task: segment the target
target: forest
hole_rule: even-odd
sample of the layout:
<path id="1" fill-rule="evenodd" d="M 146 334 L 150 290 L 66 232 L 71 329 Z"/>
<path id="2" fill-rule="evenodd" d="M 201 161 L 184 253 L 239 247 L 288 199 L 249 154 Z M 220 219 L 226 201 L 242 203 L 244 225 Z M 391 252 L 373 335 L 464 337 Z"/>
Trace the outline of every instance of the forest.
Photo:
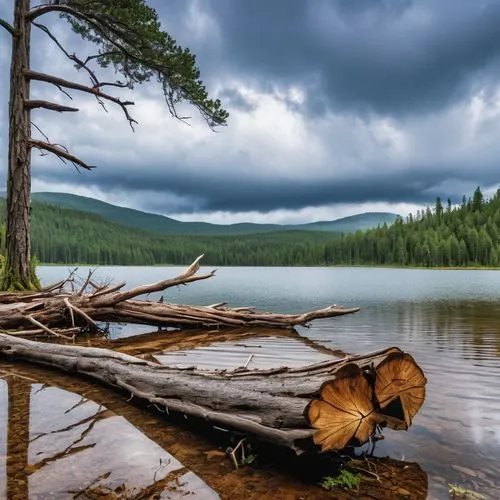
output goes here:
<path id="1" fill-rule="evenodd" d="M 497 267 L 500 263 L 500 190 L 486 200 L 478 186 L 471 197 L 463 197 L 461 204 L 453 205 L 449 199 L 444 205 L 439 197 L 433 206 L 409 215 L 406 219 L 399 217 L 394 224 L 349 234 L 338 234 L 302 231 L 291 231 L 233 236 L 195 236 L 183 235 L 167 236 L 139 230 L 112 223 L 92 214 L 33 201 L 32 250 L 39 262 L 58 264 L 133 265 L 185 264 L 192 261 L 201 253 L 205 254 L 204 264 L 249 266 L 384 265 L 436 267 Z M 4 216 L 5 206 L 1 205 L 0 216 Z"/>
<path id="2" fill-rule="evenodd" d="M 332 264 L 364 264 L 437 267 L 497 267 L 500 262 L 500 189 L 486 201 L 479 186 L 474 192 L 472 197 L 463 196 L 461 204 L 454 206 L 449 198 L 444 207 L 441 198 L 437 198 L 434 207 L 419 211 L 415 215 L 411 214 L 405 219 L 399 217 L 391 227 L 386 226 L 341 237 L 327 244 L 325 250 L 325 262 Z"/>

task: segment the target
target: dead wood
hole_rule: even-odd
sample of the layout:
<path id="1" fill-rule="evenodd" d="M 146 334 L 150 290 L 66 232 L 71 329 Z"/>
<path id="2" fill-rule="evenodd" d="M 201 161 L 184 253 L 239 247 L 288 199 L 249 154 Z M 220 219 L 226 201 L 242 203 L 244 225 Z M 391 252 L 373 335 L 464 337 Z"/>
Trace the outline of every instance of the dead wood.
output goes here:
<path id="1" fill-rule="evenodd" d="M 99 287 L 91 281 L 91 272 L 81 287 L 76 292 L 73 277 L 36 293 L 10 293 L 0 294 L 0 329 L 11 331 L 31 328 L 35 325 L 49 334 L 53 334 L 57 329 L 72 328 L 79 326 L 92 331 L 99 330 L 98 322 L 104 323 L 117 322 L 152 325 L 160 327 L 216 329 L 242 327 L 286 328 L 290 329 L 297 325 L 303 325 L 316 319 L 333 317 L 358 312 L 358 308 L 344 308 L 333 305 L 326 308 L 300 314 L 277 314 L 260 312 L 248 307 L 229 308 L 222 304 L 216 304 L 209 306 L 192 306 L 145 300 L 137 297 L 164 291 L 170 288 L 214 277 L 215 271 L 199 275 L 201 255 L 179 276 L 162 280 L 152 284 L 139 286 L 128 290 L 122 290 L 124 283 Z M 71 291 L 66 291 L 68 284 L 71 284 Z"/>
<path id="2" fill-rule="evenodd" d="M 340 449 L 348 445 L 362 445 L 375 434 L 377 427 L 389 426 L 396 429 L 407 429 L 412 418 L 423 402 L 426 381 L 419 367 L 411 357 L 395 347 L 362 356 L 351 356 L 330 360 L 299 368 L 280 368 L 269 370 L 207 371 L 192 369 L 178 369 L 160 365 L 107 349 L 42 343 L 0 334 L 0 355 L 26 360 L 89 376 L 126 391 L 134 396 L 147 400 L 168 412 L 174 412 L 204 420 L 211 425 L 228 429 L 301 452 L 316 445 L 323 451 Z M 387 392 L 376 392 L 377 380 L 382 380 L 380 387 L 386 388 Z M 406 384 L 400 381 L 408 372 L 410 377 Z M 397 371 L 402 362 L 404 371 Z M 385 397 L 380 405 L 380 395 Z M 383 375 L 379 377 L 379 366 Z"/>

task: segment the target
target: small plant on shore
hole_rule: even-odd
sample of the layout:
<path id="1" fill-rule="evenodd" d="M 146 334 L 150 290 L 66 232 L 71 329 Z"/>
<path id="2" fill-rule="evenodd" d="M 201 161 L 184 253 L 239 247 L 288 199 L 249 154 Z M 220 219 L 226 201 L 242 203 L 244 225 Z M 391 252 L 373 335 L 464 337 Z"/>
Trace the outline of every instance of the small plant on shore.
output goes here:
<path id="1" fill-rule="evenodd" d="M 358 488 L 361 481 L 361 476 L 346 469 L 342 469 L 337 476 L 327 476 L 320 482 L 320 486 L 327 490 L 331 490 L 336 488 L 340 488 L 349 490 L 354 488 Z"/>
<path id="2" fill-rule="evenodd" d="M 453 484 L 448 484 L 450 494 L 452 498 L 458 498 L 472 500 L 484 500 L 487 498 L 481 494 L 465 488 L 461 486 Z"/>
<path id="3" fill-rule="evenodd" d="M 250 452 L 242 459 L 242 465 L 250 465 L 256 462 L 258 455 Z"/>

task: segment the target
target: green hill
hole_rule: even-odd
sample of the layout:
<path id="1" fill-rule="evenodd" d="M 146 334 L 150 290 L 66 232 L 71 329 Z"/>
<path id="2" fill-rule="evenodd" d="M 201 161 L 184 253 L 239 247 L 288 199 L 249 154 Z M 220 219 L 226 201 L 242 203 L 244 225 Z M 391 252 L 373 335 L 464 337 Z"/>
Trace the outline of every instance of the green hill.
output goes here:
<path id="1" fill-rule="evenodd" d="M 270 233 L 248 235 L 208 236 L 163 235 L 125 226 L 108 221 L 97 215 L 35 201 L 33 203 L 31 232 L 32 240 L 32 252 L 40 262 L 62 264 L 137 265 L 174 264 L 187 265 L 200 254 L 205 253 L 204 265 L 317 265 L 323 263 L 325 244 L 334 236 L 330 233 L 298 231 L 285 231 Z M 0 217 L 5 218 L 5 201 L 0 206 Z"/>
<path id="2" fill-rule="evenodd" d="M 496 267 L 500 265 L 500 190 L 489 200 L 485 201 L 479 187 L 471 198 L 463 198 L 462 205 L 454 206 L 450 203 L 444 209 L 438 197 L 433 211 L 428 208 L 408 217 L 406 221 L 399 217 L 394 224 L 348 234 L 323 232 L 316 230 L 286 230 L 282 225 L 280 231 L 240 235 L 172 235 L 152 232 L 115 223 L 95 214 L 33 201 L 32 224 L 32 250 L 41 262 L 65 264 L 76 263 L 87 264 L 122 265 L 187 264 L 203 252 L 206 256 L 204 263 L 210 265 L 281 265 L 405 265 L 435 267 L 468 266 L 485 266 Z M 0 206 L 0 217 L 4 218 L 6 205 L 4 201 Z M 315 224 L 316 229 L 328 222 Z"/>
<path id="3" fill-rule="evenodd" d="M 331 221 L 321 221 L 294 226 L 295 229 L 313 231 L 349 233 L 353 233 L 359 230 L 364 230 L 378 227 L 385 224 L 389 225 L 393 224 L 398 216 L 396 214 L 384 212 L 365 212 L 367 213 L 358 214 Z"/>
<path id="4" fill-rule="evenodd" d="M 295 230 L 333 232 L 354 232 L 360 229 L 364 229 L 393 223 L 397 216 L 396 214 L 377 212 L 360 214 L 332 221 L 327 221 L 296 225 L 261 224 L 245 223 L 226 225 L 221 225 L 199 222 L 183 222 L 163 216 L 117 206 L 91 198 L 64 193 L 39 192 L 41 193 L 33 193 L 33 199 L 40 202 L 92 213 L 100 216 L 109 221 L 132 227 L 163 234 L 178 235 L 233 235 L 252 234 Z"/>

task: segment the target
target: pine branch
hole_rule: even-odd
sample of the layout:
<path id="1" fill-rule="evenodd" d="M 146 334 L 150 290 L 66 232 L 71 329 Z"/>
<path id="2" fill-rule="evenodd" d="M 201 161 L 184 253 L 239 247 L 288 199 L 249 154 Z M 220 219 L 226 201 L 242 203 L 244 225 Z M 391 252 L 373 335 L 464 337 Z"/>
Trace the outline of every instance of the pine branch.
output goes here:
<path id="1" fill-rule="evenodd" d="M 29 142 L 30 147 L 50 152 L 57 156 L 65 163 L 68 159 L 76 168 L 81 167 L 87 170 L 90 170 L 96 167 L 87 164 L 82 160 L 75 156 L 71 154 L 61 146 L 38 140 L 30 139 Z"/>
<path id="2" fill-rule="evenodd" d="M 94 71 L 90 69 L 87 65 L 88 61 L 94 56 L 89 57 L 84 61 L 77 57 L 75 53 L 71 54 L 67 51 L 52 32 L 44 25 L 34 22 L 32 22 L 33 25 L 48 35 L 66 57 L 75 63 L 77 69 L 84 69 L 88 73 L 91 80 L 93 84 L 93 88 L 101 88 L 105 86 L 112 86 L 120 88 L 126 88 L 127 85 L 118 81 L 116 82 L 100 82 L 97 77 Z"/>
<path id="3" fill-rule="evenodd" d="M 33 7 L 29 12 L 27 16 L 28 20 L 32 21 L 48 13 L 53 12 L 59 12 L 68 13 L 85 21 L 83 14 L 69 6 L 59 3 L 53 4 L 43 4 Z"/>
<path id="4" fill-rule="evenodd" d="M 209 99 L 205 88 L 199 78 L 199 71 L 196 67 L 194 57 L 190 52 L 179 47 L 173 38 L 161 31 L 154 9 L 146 7 L 140 11 L 135 22 L 127 18 L 128 12 L 126 8 L 121 16 L 119 6 L 114 10 L 105 6 L 98 2 L 68 1 L 62 0 L 56 4 L 44 5 L 32 8 L 27 17 L 32 21 L 46 13 L 58 12 L 70 22 L 74 31 L 86 39 L 101 45 L 105 48 L 100 62 L 105 66 L 111 64 L 115 65 L 115 70 L 125 75 L 128 87 L 133 88 L 134 84 L 148 81 L 155 76 L 162 85 L 165 98 L 170 114 L 184 122 L 187 118 L 179 116 L 176 110 L 177 104 L 185 100 L 194 106 L 213 130 L 217 126 L 226 124 L 228 113 L 222 108 L 219 100 Z"/>
<path id="5" fill-rule="evenodd" d="M 14 27 L 6 21 L 4 19 L 0 18 L 0 26 L 2 27 L 9 32 L 12 36 L 16 36 L 16 31 Z"/>
<path id="6" fill-rule="evenodd" d="M 41 108 L 59 112 L 76 112 L 80 110 L 78 108 L 70 107 L 47 101 L 41 100 L 25 100 L 24 103 L 25 108 L 32 109 Z"/>
<path id="7" fill-rule="evenodd" d="M 99 33 L 107 42 L 117 48 L 117 51 L 110 51 L 98 57 L 103 57 L 107 55 L 111 55 L 122 54 L 135 61 L 146 65 L 151 64 L 154 60 L 146 60 L 136 56 L 116 39 L 127 39 L 127 30 L 119 30 L 117 24 L 110 21 L 106 22 L 104 17 L 97 19 L 87 15 L 82 12 L 67 5 L 55 4 L 43 5 L 33 8 L 27 16 L 32 22 L 37 18 L 45 14 L 52 12 L 59 12 L 75 18 L 86 23 Z M 111 36 L 107 35 L 108 30 Z M 96 58 L 95 55 L 90 57 Z"/>
<path id="8" fill-rule="evenodd" d="M 85 63 L 86 64 L 92 60 L 110 56 L 115 56 L 120 54 L 120 51 L 116 50 L 114 51 L 109 51 L 93 55 L 86 58 Z"/>
<path id="9" fill-rule="evenodd" d="M 123 101 L 118 98 L 105 93 L 94 87 L 91 87 L 50 75 L 30 70 L 25 70 L 24 72 L 25 76 L 31 80 L 41 81 L 53 84 L 54 85 L 84 92 L 114 103 L 120 106 L 133 131 L 133 124 L 138 122 L 132 118 L 128 111 L 127 106 L 134 105 L 134 102 L 130 101 Z"/>

